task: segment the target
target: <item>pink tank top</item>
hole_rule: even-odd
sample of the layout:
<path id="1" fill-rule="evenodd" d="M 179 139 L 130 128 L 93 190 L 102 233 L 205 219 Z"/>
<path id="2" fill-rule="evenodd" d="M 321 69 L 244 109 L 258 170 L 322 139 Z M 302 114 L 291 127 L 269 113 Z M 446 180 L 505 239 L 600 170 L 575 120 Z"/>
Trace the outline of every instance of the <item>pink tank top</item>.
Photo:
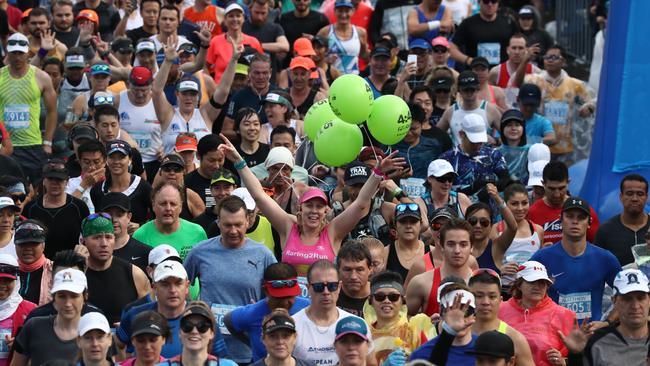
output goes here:
<path id="1" fill-rule="evenodd" d="M 289 264 L 295 267 L 299 276 L 306 276 L 308 268 L 311 264 L 319 260 L 324 259 L 334 262 L 335 256 L 330 240 L 327 225 L 321 232 L 318 241 L 315 245 L 306 245 L 302 243 L 297 224 L 293 224 L 290 231 L 285 248 L 282 254 L 282 262 Z"/>

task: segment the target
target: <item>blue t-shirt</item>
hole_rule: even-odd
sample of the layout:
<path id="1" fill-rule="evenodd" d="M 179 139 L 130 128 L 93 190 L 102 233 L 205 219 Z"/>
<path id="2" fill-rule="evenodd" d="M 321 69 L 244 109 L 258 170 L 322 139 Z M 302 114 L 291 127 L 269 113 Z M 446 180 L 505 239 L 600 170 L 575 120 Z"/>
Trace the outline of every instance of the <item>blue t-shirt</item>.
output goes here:
<path id="1" fill-rule="evenodd" d="M 248 345 L 231 336 L 224 324 L 223 317 L 237 307 L 247 305 L 258 301 L 264 297 L 262 289 L 263 275 L 266 268 L 276 262 L 274 255 L 266 246 L 247 238 L 245 243 L 240 247 L 235 249 L 224 247 L 221 242 L 221 235 L 198 243 L 193 247 L 187 256 L 184 263 L 190 282 L 193 283 L 198 277 L 200 285 L 200 300 L 210 304 L 226 343 L 231 359 L 238 363 L 249 363 L 252 356 Z"/>
<path id="2" fill-rule="evenodd" d="M 271 312 L 266 299 L 262 299 L 254 304 L 250 304 L 236 309 L 231 312 L 231 322 L 234 329 L 240 332 L 247 332 L 251 343 L 253 362 L 263 358 L 268 354 L 261 340 L 262 334 L 261 330 L 263 318 Z M 302 297 L 296 297 L 295 302 L 289 311 L 291 316 L 310 305 L 310 300 Z"/>
<path id="3" fill-rule="evenodd" d="M 471 342 L 463 346 L 456 346 L 452 345 L 449 350 L 447 365 L 462 366 L 474 366 L 476 360 L 475 356 L 466 354 L 467 351 L 473 351 L 474 349 L 475 343 L 478 336 L 472 335 Z M 414 351 L 412 353 L 410 357 L 410 361 L 420 359 L 429 360 L 432 351 L 439 338 L 438 336 L 422 345 Z"/>
<path id="4" fill-rule="evenodd" d="M 412 177 L 416 178 L 427 179 L 428 176 L 427 171 L 429 163 L 439 157 L 444 151 L 445 146 L 443 145 L 442 141 L 424 136 L 420 136 L 419 144 L 412 146 L 404 141 L 402 141 L 392 146 L 392 150 L 399 150 L 397 156 L 405 159 L 407 166 L 412 169 Z"/>
<path id="5" fill-rule="evenodd" d="M 131 353 L 135 351 L 131 341 L 131 327 L 134 317 L 140 313 L 149 310 L 157 311 L 157 302 L 150 302 L 132 308 L 122 315 L 120 322 L 120 326 L 116 329 L 116 335 L 121 342 L 127 345 L 127 352 Z M 161 356 L 168 358 L 174 357 L 182 353 L 182 346 L 179 338 L 180 330 L 180 316 L 172 319 L 166 319 L 171 332 L 171 339 L 167 339 L 162 349 Z M 211 353 L 219 357 L 227 357 L 227 349 L 223 338 L 218 327 L 215 330 L 215 339 Z"/>
<path id="6" fill-rule="evenodd" d="M 615 256 L 606 250 L 588 243 L 584 253 L 576 257 L 571 257 L 563 248 L 560 241 L 551 246 L 538 250 L 529 260 L 537 261 L 545 265 L 549 276 L 555 281 L 548 291 L 548 295 L 557 303 L 575 312 L 578 320 L 588 317 L 593 320 L 600 320 L 602 316 L 602 300 L 605 282 L 613 287 L 613 281 L 617 273 L 621 271 L 621 267 Z"/>
<path id="7" fill-rule="evenodd" d="M 552 124 L 547 118 L 539 114 L 534 113 L 530 120 L 526 120 L 525 130 L 526 132 L 527 144 L 531 145 L 535 143 L 541 143 L 544 136 L 550 133 L 553 133 L 554 131 Z"/>

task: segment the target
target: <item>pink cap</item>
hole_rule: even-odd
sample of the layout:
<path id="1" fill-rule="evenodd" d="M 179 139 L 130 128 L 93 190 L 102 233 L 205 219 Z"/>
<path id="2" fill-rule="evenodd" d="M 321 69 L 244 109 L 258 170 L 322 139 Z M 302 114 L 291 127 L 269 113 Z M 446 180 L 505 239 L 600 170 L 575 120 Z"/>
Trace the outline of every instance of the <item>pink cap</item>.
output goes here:
<path id="1" fill-rule="evenodd" d="M 434 38 L 431 43 L 432 43 L 432 47 L 440 46 L 444 46 L 445 48 L 449 48 L 449 42 L 445 37 L 439 36 L 435 38 Z"/>
<path id="2" fill-rule="evenodd" d="M 328 204 L 328 200 L 326 196 L 323 191 L 317 188 L 308 188 L 310 189 L 306 190 L 300 198 L 299 203 L 302 204 L 312 199 L 317 198 L 321 199 L 322 200 L 327 204 Z"/>

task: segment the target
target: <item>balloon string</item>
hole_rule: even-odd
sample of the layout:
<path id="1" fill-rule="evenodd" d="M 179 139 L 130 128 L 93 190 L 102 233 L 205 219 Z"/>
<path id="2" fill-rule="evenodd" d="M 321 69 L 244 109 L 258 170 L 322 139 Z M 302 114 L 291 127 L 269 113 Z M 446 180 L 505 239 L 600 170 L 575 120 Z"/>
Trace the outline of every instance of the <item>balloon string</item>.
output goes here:
<path id="1" fill-rule="evenodd" d="M 374 156 L 376 161 L 379 163 L 380 160 L 376 152 L 375 147 L 373 143 L 373 140 L 366 128 L 361 128 L 360 126 L 360 128 L 366 135 L 370 143 L 370 147 L 372 148 L 372 152 Z M 392 152 L 392 146 L 391 148 L 389 145 L 388 150 L 386 153 L 389 154 Z"/>

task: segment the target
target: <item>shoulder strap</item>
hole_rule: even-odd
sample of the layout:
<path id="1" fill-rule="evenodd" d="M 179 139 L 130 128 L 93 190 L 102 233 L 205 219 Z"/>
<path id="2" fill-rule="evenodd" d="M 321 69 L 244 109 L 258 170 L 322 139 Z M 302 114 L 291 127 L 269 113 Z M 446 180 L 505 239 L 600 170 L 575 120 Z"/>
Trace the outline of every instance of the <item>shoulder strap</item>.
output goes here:
<path id="1" fill-rule="evenodd" d="M 479 108 L 485 110 L 487 105 L 488 101 L 484 100 L 481 103 L 481 104 Z"/>
<path id="2" fill-rule="evenodd" d="M 336 201 L 332 203 L 332 208 L 334 212 L 334 215 L 335 217 L 339 215 L 344 209 L 343 205 L 340 201 Z"/>

